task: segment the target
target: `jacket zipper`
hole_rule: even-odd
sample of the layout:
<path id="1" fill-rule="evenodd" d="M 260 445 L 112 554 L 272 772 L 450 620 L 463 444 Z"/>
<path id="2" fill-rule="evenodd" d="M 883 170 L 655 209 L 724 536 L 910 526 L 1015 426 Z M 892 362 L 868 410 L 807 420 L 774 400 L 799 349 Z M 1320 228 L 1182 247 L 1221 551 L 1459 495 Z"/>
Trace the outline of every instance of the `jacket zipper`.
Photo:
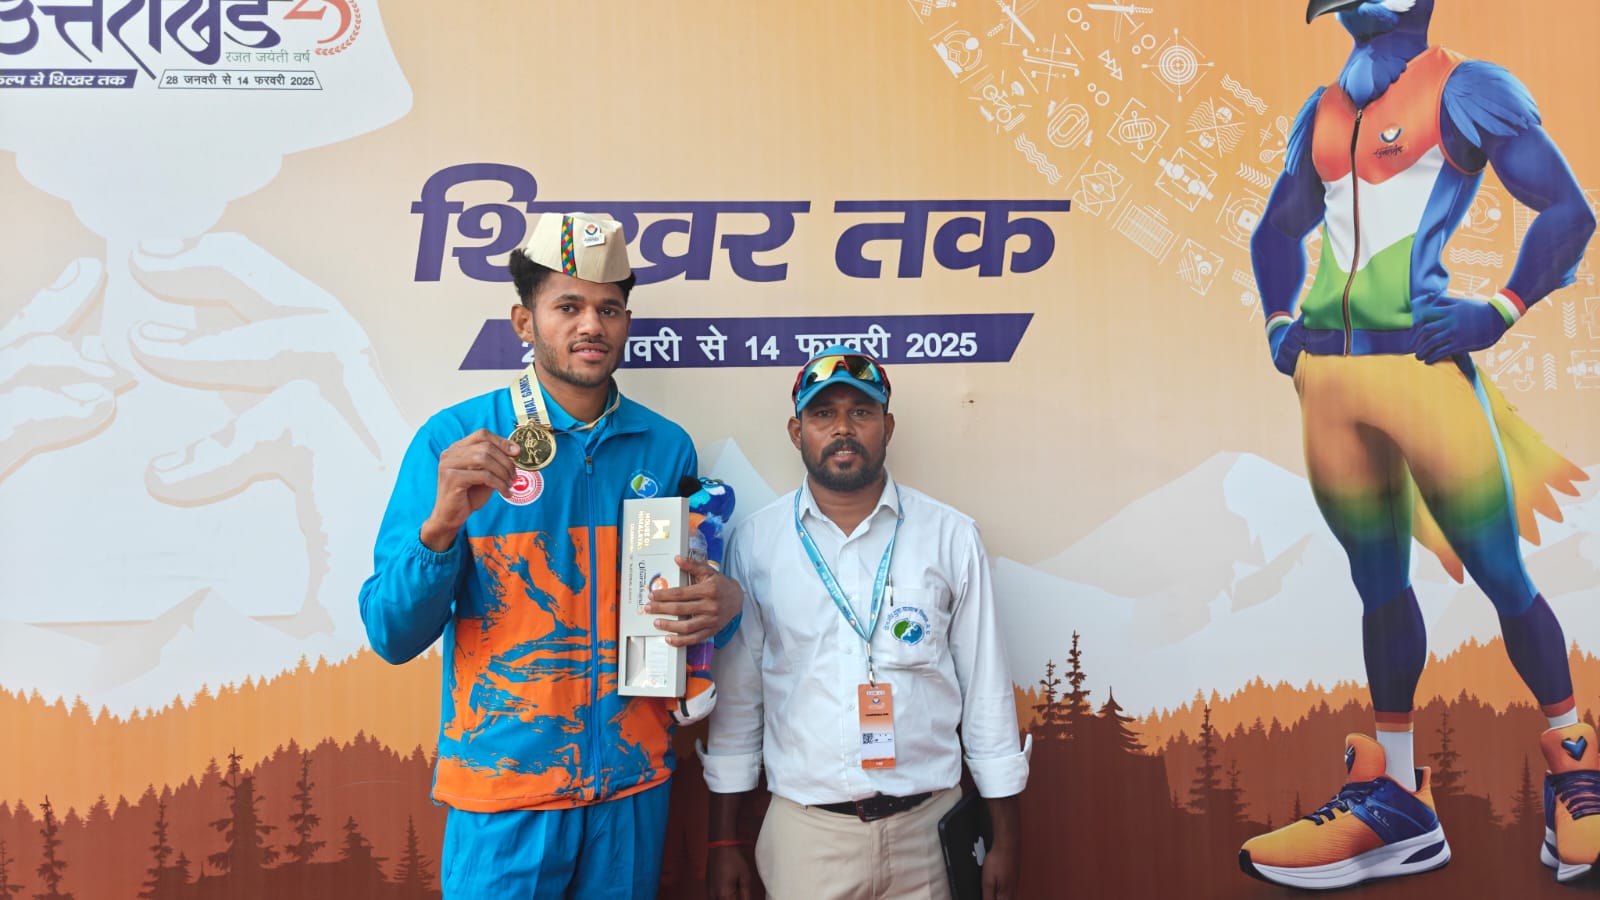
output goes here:
<path id="1" fill-rule="evenodd" d="M 594 799 L 601 799 L 601 737 L 599 700 L 602 665 L 599 646 L 598 585 L 599 577 L 597 544 L 598 536 L 594 517 L 597 504 L 594 492 L 594 471 L 592 455 L 585 454 L 585 480 L 587 505 L 586 518 L 589 540 L 590 657 L 590 673 L 591 697 L 588 730 L 590 734 L 590 766 L 594 780 Z"/>
<path id="2" fill-rule="evenodd" d="M 1358 109 L 1355 115 L 1350 146 L 1353 234 L 1354 245 L 1351 261 L 1351 267 L 1343 293 L 1342 306 L 1344 331 L 1343 354 L 1347 356 L 1351 354 L 1353 341 L 1353 327 L 1350 304 L 1350 293 L 1358 266 L 1360 250 L 1361 223 L 1359 209 L 1359 185 L 1360 179 L 1356 169 L 1357 161 L 1356 153 L 1360 127 L 1364 109 Z"/>

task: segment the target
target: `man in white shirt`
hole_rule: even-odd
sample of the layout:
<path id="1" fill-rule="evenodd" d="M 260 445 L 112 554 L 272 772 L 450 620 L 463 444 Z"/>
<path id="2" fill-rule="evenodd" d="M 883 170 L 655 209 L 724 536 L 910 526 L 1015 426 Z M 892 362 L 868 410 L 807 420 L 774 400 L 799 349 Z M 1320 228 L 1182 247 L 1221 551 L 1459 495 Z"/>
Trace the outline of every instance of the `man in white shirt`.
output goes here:
<path id="1" fill-rule="evenodd" d="M 743 624 L 712 663 L 719 695 L 702 761 L 711 796 L 708 879 L 713 898 L 747 898 L 755 884 L 735 829 L 741 797 L 755 788 L 764 763 L 772 798 L 755 849 L 756 866 L 770 898 L 794 898 L 943 898 L 951 896 L 937 824 L 959 799 L 963 757 L 993 821 L 993 842 L 982 862 L 984 900 L 1016 897 L 1020 852 L 1017 797 L 1028 778 L 1028 746 L 1019 747 L 1012 682 L 996 621 L 990 567 L 974 520 L 926 495 L 895 483 L 883 467 L 895 420 L 888 410 L 890 382 L 875 359 L 836 345 L 809 360 L 796 378 L 789 434 L 809 473 L 802 487 L 755 513 L 732 531 L 725 565 L 747 593 Z"/>

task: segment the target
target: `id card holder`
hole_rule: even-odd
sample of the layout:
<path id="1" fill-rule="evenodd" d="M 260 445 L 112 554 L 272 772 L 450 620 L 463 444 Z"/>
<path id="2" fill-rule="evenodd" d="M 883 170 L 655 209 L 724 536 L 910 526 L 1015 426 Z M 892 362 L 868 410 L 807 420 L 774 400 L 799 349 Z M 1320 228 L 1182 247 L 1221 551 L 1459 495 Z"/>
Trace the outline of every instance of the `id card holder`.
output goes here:
<path id="1" fill-rule="evenodd" d="M 895 755 L 893 707 L 891 688 L 887 681 L 875 684 L 865 683 L 858 685 L 858 705 L 861 733 L 861 764 L 864 769 L 883 769 L 895 767 Z"/>

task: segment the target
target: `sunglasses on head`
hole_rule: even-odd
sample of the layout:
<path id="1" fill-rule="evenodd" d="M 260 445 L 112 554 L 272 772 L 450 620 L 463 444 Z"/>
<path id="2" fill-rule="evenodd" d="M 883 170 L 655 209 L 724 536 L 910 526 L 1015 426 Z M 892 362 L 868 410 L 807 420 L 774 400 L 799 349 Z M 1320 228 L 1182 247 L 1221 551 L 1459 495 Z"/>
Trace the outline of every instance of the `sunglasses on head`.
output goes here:
<path id="1" fill-rule="evenodd" d="M 807 363 L 798 374 L 792 392 L 792 397 L 797 397 L 801 391 L 812 385 L 826 380 L 831 377 L 842 367 L 852 379 L 880 387 L 887 394 L 890 390 L 888 377 L 873 358 L 860 354 L 836 354 L 816 358 Z"/>

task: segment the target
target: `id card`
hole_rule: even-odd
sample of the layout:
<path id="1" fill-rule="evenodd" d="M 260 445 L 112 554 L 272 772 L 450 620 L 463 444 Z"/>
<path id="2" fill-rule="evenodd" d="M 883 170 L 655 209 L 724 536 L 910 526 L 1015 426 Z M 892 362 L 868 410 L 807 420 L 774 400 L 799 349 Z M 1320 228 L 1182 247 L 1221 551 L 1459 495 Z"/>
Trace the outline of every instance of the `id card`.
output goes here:
<path id="1" fill-rule="evenodd" d="M 895 750 L 893 720 L 893 703 L 890 685 L 886 682 L 875 684 L 866 683 L 858 685 L 858 704 L 861 732 L 861 764 L 864 769 L 895 768 Z"/>

